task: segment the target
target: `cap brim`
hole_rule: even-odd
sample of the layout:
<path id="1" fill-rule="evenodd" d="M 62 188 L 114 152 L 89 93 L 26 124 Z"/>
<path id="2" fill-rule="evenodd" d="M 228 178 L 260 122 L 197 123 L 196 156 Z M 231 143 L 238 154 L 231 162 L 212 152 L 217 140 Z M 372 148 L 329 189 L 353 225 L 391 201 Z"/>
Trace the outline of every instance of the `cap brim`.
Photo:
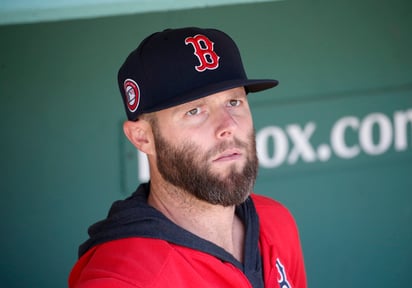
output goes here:
<path id="1" fill-rule="evenodd" d="M 246 91 L 251 93 L 266 90 L 277 86 L 279 82 L 276 80 L 271 79 L 249 80 L 240 79 L 236 80 L 225 81 L 218 83 L 214 83 L 200 88 L 189 91 L 177 97 L 170 99 L 162 103 L 157 103 L 154 107 L 145 109 L 142 113 L 148 113 L 157 111 L 165 109 L 182 104 L 201 98 L 217 93 L 234 88 L 239 87 L 245 87 Z"/>
<path id="2" fill-rule="evenodd" d="M 263 80 L 247 80 L 248 84 L 244 85 L 248 92 L 257 92 L 269 89 L 274 87 L 278 85 L 279 82 L 277 80 L 265 79 Z"/>

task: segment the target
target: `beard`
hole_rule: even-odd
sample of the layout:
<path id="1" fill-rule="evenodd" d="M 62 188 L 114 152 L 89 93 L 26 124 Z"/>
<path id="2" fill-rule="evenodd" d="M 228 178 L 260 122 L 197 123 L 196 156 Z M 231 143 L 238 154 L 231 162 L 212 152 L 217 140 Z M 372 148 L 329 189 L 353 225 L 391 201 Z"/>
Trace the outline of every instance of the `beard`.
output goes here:
<path id="1" fill-rule="evenodd" d="M 258 160 L 256 152 L 255 134 L 253 130 L 248 137 L 248 142 L 243 142 L 236 138 L 230 142 L 223 142 L 205 153 L 200 154 L 201 149 L 192 142 L 188 141 L 177 147 L 168 142 L 158 131 L 158 129 L 154 129 L 155 133 L 155 144 L 157 155 L 157 164 L 159 172 L 165 180 L 177 187 L 182 189 L 196 198 L 207 202 L 214 205 L 221 205 L 225 207 L 242 204 L 252 191 L 257 176 Z M 246 152 L 247 158 L 243 168 L 239 170 L 234 164 L 229 166 L 227 175 L 223 179 L 211 171 L 211 166 L 209 159 L 215 155 L 224 151 L 230 147 L 243 148 Z"/>

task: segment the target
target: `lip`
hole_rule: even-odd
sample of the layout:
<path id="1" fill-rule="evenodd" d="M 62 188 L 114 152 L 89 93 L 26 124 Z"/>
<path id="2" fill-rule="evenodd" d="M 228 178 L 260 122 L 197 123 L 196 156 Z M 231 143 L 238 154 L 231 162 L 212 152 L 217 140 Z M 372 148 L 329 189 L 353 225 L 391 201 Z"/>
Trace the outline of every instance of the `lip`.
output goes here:
<path id="1" fill-rule="evenodd" d="M 242 155 L 241 151 L 238 149 L 228 149 L 218 155 L 214 160 L 213 158 L 213 162 L 220 162 L 231 161 L 239 159 Z"/>

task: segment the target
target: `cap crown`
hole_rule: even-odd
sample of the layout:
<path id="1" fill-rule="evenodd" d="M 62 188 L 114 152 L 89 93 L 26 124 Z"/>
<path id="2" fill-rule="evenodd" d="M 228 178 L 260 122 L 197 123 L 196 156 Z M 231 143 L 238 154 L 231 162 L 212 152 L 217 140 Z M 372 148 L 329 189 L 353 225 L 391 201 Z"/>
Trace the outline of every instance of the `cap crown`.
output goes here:
<path id="1" fill-rule="evenodd" d="M 136 120 L 138 116 L 144 113 L 152 112 L 171 107 L 231 88 L 242 86 L 249 87 L 251 92 L 271 88 L 277 84 L 277 80 L 248 80 L 244 70 L 239 51 L 234 41 L 225 33 L 215 29 L 190 28 L 170 29 L 155 33 L 146 38 L 127 58 L 118 73 L 118 81 L 126 111 L 129 120 Z"/>

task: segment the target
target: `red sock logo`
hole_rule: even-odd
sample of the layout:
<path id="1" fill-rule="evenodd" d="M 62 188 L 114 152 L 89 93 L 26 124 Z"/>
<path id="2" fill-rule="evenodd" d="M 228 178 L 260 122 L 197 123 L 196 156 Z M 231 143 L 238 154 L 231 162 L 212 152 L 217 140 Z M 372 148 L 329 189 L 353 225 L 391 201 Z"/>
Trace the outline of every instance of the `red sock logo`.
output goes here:
<path id="1" fill-rule="evenodd" d="M 292 287 L 288 281 L 285 269 L 283 265 L 280 261 L 278 257 L 276 260 L 276 265 L 278 272 L 278 282 L 280 286 L 280 288 L 292 288 Z"/>
<path id="2" fill-rule="evenodd" d="M 193 37 L 187 37 L 185 40 L 185 45 L 192 44 L 194 51 L 194 55 L 196 55 L 200 63 L 197 67 L 196 65 L 195 68 L 198 72 L 202 72 L 206 70 L 206 69 L 213 70 L 219 67 L 219 57 L 213 49 L 214 43 L 204 35 L 199 34 Z"/>

